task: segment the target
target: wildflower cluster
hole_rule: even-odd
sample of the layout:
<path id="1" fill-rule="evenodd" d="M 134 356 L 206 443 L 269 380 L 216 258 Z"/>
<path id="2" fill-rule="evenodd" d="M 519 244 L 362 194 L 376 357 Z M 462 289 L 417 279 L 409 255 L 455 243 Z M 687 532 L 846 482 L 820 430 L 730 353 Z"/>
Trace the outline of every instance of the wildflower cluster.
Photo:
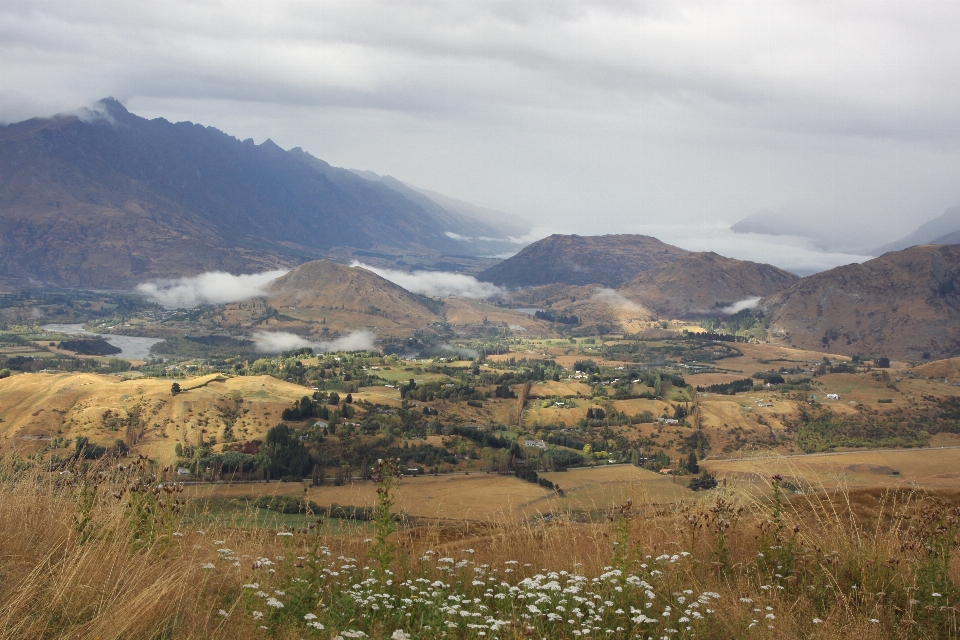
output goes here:
<path id="1" fill-rule="evenodd" d="M 251 617 L 260 623 L 296 624 L 306 633 L 332 633 L 345 638 L 366 636 L 405 638 L 415 628 L 422 637 L 495 638 L 519 632 L 546 637 L 660 638 L 666 636 L 691 637 L 706 625 L 721 597 L 716 591 L 673 590 L 678 576 L 690 570 L 690 553 L 649 557 L 631 574 L 609 566 L 599 575 L 591 577 L 564 570 L 539 572 L 510 560 L 498 567 L 474 562 L 469 548 L 452 557 L 426 551 L 415 570 L 402 577 L 380 567 L 360 566 L 355 558 L 333 555 L 327 547 L 319 547 L 313 556 L 296 558 L 292 572 L 281 579 L 268 572 L 272 561 L 258 560 L 261 580 L 244 585 Z M 764 621 L 774 620 L 771 613 Z"/>

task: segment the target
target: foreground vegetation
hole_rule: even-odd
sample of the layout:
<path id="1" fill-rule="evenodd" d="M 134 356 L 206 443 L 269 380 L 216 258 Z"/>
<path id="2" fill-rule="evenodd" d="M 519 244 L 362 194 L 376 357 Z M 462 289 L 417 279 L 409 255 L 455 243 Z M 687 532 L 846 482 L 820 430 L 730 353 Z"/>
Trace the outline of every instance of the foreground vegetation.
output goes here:
<path id="1" fill-rule="evenodd" d="M 959 638 L 955 551 L 958 528 L 958 497 L 899 491 L 785 496 L 780 477 L 771 478 L 766 500 L 751 499 L 732 486 L 703 493 L 699 501 L 662 505 L 626 502 L 598 521 L 578 522 L 560 513 L 526 522 L 398 522 L 391 507 L 400 487 L 395 463 L 376 467 L 380 496 L 368 529 L 344 529 L 337 535 L 317 522 L 325 517 L 308 511 L 289 529 L 246 526 L 242 517 L 209 517 L 201 503 L 189 503 L 180 486 L 158 483 L 159 470 L 143 457 L 105 464 L 86 462 L 54 474 L 9 456 L 0 463 L 3 498 L 0 502 L 0 637 L 155 638 L 213 637 L 340 638 L 747 638 Z"/>

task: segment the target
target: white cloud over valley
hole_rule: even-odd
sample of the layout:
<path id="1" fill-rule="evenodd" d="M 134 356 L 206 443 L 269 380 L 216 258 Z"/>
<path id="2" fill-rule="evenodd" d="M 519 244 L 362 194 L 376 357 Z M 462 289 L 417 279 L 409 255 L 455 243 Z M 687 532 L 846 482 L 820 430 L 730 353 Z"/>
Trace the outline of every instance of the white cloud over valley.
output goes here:
<path id="1" fill-rule="evenodd" d="M 472 276 L 450 272 L 436 271 L 416 271 L 410 272 L 392 269 L 374 267 L 355 261 L 350 266 L 366 269 L 398 285 L 411 292 L 431 297 L 448 297 L 452 296 L 477 299 L 486 298 L 502 293 L 502 289 L 490 283 L 480 281 Z"/>
<path id="2" fill-rule="evenodd" d="M 235 275 L 224 272 L 207 272 L 199 275 L 175 279 L 157 280 L 137 285 L 136 290 L 152 301 L 169 308 L 191 308 L 205 304 L 225 304 L 247 300 L 264 294 L 262 287 L 271 281 L 285 274 L 288 270 L 276 270 L 261 273 Z"/>
<path id="3" fill-rule="evenodd" d="M 263 331 L 255 332 L 252 336 L 258 351 L 266 353 L 273 353 L 306 347 L 312 348 L 315 353 L 321 353 L 341 351 L 347 351 L 370 350 L 375 348 L 375 335 L 372 331 L 363 330 L 354 331 L 334 340 L 326 341 L 314 341 L 290 332 L 276 331 Z"/>

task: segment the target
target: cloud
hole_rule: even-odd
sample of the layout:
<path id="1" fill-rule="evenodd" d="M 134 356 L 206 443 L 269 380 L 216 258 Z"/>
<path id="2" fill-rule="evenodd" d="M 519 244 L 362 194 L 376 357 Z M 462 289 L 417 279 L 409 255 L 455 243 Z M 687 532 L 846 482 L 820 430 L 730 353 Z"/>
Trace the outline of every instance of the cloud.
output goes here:
<path id="1" fill-rule="evenodd" d="M 595 299 L 614 307 L 626 309 L 633 311 L 647 311 L 644 307 L 626 298 L 614 289 L 606 288 L 598 288 L 592 296 Z"/>
<path id="2" fill-rule="evenodd" d="M 762 297 L 750 297 L 725 307 L 719 309 L 720 313 L 730 315 L 737 313 L 742 310 L 755 308 Z"/>
<path id="3" fill-rule="evenodd" d="M 315 353 L 321 353 L 343 351 L 350 351 L 371 350 L 375 348 L 375 335 L 372 331 L 363 330 L 352 332 L 344 336 L 331 341 L 312 341 L 293 333 L 280 331 L 272 332 L 262 331 L 254 333 L 252 337 L 255 343 L 257 350 L 266 353 L 273 353 L 306 347 L 312 348 Z"/>
<path id="4" fill-rule="evenodd" d="M 482 299 L 503 293 L 502 289 L 492 284 L 479 281 L 472 276 L 450 272 L 436 271 L 416 271 L 412 272 L 374 267 L 355 261 L 350 265 L 371 271 L 411 292 L 431 297 L 447 297 L 452 296 L 466 298 Z"/>
<path id="5" fill-rule="evenodd" d="M 848 264 L 864 262 L 874 256 L 853 252 L 827 251 L 819 247 L 813 239 L 794 236 L 780 236 L 752 233 L 737 233 L 730 230 L 726 221 L 710 224 L 693 224 L 689 225 L 671 224 L 630 225 L 629 231 L 654 236 L 666 242 L 691 251 L 712 251 L 727 257 L 770 264 L 803 276 Z"/>
<path id="6" fill-rule="evenodd" d="M 246 300 L 263 295 L 262 287 L 269 282 L 285 274 L 288 270 L 276 270 L 261 273 L 235 275 L 224 272 L 208 272 L 200 275 L 175 279 L 151 281 L 137 285 L 136 290 L 151 300 L 168 308 L 190 308 L 205 304 L 224 304 Z"/>
<path id="7" fill-rule="evenodd" d="M 960 4 L 953 2 L 758 2 L 679 0 L 672 2 L 491 2 L 484 0 L 449 2 L 333 2 L 241 3 L 22 0 L 0 4 L 0 58 L 3 62 L 0 120 L 9 122 L 70 109 L 113 94 L 142 116 L 201 122 L 242 138 L 272 139 L 285 148 L 301 146 L 335 165 L 368 168 L 487 207 L 518 213 L 536 222 L 590 233 L 619 231 L 626 220 L 735 221 L 762 207 L 820 211 L 843 220 L 852 234 L 871 223 L 890 232 L 881 245 L 960 201 L 956 177 L 960 172 Z"/>

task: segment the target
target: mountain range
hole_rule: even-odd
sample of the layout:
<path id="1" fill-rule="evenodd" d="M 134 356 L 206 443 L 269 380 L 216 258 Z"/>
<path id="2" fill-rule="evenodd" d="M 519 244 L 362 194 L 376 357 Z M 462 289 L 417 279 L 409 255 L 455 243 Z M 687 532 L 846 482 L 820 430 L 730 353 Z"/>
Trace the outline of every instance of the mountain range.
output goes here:
<path id="1" fill-rule="evenodd" d="M 741 220 L 729 228 L 732 232 L 743 234 L 752 233 L 777 236 L 794 236 L 807 239 L 822 250 L 852 252 L 864 255 L 878 256 L 890 251 L 898 251 L 912 246 L 926 244 L 954 244 L 960 241 L 960 204 L 949 208 L 940 216 L 921 225 L 912 232 L 894 241 L 877 246 L 877 234 L 883 232 L 883 228 L 878 226 L 860 227 L 855 234 L 838 218 L 821 215 L 817 216 L 795 212 L 777 212 L 761 210 Z"/>
<path id="2" fill-rule="evenodd" d="M 475 255 L 502 250 L 509 237 L 524 230 L 522 222 L 503 226 L 454 212 L 416 191 L 416 197 L 382 180 L 368 180 L 348 170 L 335 168 L 299 148 L 285 151 L 269 139 L 258 145 L 198 124 L 144 119 L 129 112 L 115 99 L 103 99 L 93 113 L 34 119 L 0 127 L 0 274 L 2 278 L 63 286 L 127 288 L 146 279 L 178 277 L 213 270 L 251 272 L 290 266 L 346 249 L 364 257 Z"/>
<path id="3" fill-rule="evenodd" d="M 872 253 L 877 256 L 890 251 L 898 251 L 915 245 L 928 244 L 934 245 L 953 244 L 960 242 L 960 204 L 948 209 L 940 216 L 919 226 L 913 233 L 900 239 L 877 248 Z"/>

